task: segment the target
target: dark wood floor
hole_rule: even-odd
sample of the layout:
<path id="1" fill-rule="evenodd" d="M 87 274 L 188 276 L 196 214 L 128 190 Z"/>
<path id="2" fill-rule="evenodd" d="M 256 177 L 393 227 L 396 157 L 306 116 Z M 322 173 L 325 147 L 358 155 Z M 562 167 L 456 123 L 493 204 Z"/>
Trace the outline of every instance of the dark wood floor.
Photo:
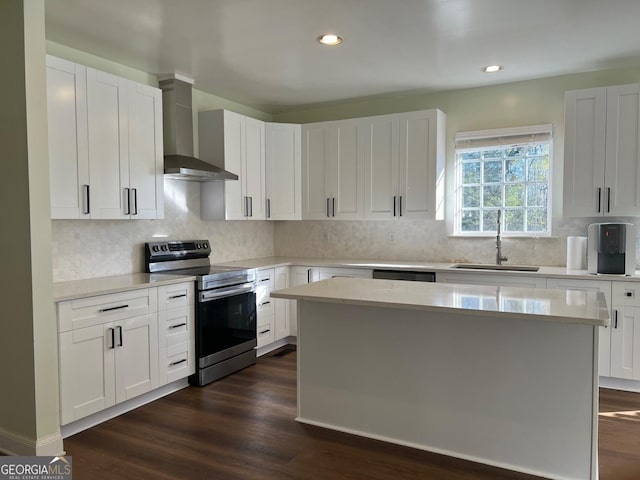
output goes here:
<path id="1" fill-rule="evenodd" d="M 73 455 L 74 480 L 129 479 L 351 479 L 425 479 L 460 480 L 532 479 L 536 478 L 439 455 L 304 425 L 293 421 L 296 411 L 296 354 L 292 351 L 281 351 L 274 355 L 260 358 L 257 365 L 202 388 L 190 387 L 65 440 L 67 455 Z M 600 479 L 605 480 L 640 480 L 640 394 L 601 390 L 601 411 L 606 414 L 600 420 Z"/>

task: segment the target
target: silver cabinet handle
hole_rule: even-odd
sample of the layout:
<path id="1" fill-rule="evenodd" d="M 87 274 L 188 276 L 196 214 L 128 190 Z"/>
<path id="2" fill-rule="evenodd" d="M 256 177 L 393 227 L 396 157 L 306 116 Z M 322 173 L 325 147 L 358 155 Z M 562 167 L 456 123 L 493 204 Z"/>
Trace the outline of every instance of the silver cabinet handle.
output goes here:
<path id="1" fill-rule="evenodd" d="M 123 305 L 115 306 L 116 307 L 111 307 L 100 309 L 99 310 L 100 313 L 116 310 L 123 309 L 129 307 L 128 303 Z"/>
<path id="2" fill-rule="evenodd" d="M 600 213 L 601 211 L 601 198 L 602 188 L 600 187 L 598 187 L 598 195 L 597 193 L 598 198 L 597 209 L 597 213 Z"/>
<path id="3" fill-rule="evenodd" d="M 181 364 L 187 362 L 187 359 L 181 359 L 181 360 L 173 362 L 172 361 L 169 365 L 170 367 Z"/>
<path id="4" fill-rule="evenodd" d="M 227 288 L 223 288 L 216 290 L 202 292 L 200 295 L 200 301 L 204 302 L 218 298 L 225 297 L 252 292 L 255 288 L 253 283 L 248 283 L 244 284 Z"/>
<path id="5" fill-rule="evenodd" d="M 83 213 L 86 214 L 90 214 L 90 185 L 83 185 L 84 189 L 85 199 L 84 209 Z"/>
<path id="6" fill-rule="evenodd" d="M 609 187 L 607 187 L 607 212 L 608 214 L 611 210 L 610 208 L 611 198 L 611 188 Z"/>
<path id="7" fill-rule="evenodd" d="M 332 216 L 335 217 L 335 197 L 333 197 L 332 200 Z"/>
<path id="8" fill-rule="evenodd" d="M 187 325 L 188 324 L 184 322 L 182 323 L 181 323 L 169 326 L 169 329 L 173 329 L 182 327 Z"/>
<path id="9" fill-rule="evenodd" d="M 125 188 L 126 209 L 125 213 L 126 215 L 130 215 L 131 213 L 131 205 L 130 190 L 129 188 Z"/>

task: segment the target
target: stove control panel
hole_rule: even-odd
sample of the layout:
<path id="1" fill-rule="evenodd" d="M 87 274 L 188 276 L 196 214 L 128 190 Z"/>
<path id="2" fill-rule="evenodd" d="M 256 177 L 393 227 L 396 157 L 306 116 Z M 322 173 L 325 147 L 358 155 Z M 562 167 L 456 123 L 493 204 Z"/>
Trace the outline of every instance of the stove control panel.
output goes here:
<path id="1" fill-rule="evenodd" d="M 169 241 L 149 242 L 145 244 L 145 258 L 147 263 L 166 260 L 174 260 L 192 258 L 201 258 L 208 257 L 212 251 L 208 240 L 191 240 L 189 241 Z"/>

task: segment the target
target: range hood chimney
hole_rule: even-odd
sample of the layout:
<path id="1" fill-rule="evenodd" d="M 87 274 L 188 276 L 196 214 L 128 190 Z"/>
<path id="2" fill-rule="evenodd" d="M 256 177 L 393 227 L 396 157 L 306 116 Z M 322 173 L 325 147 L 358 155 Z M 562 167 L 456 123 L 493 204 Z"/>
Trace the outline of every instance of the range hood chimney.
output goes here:
<path id="1" fill-rule="evenodd" d="M 192 90 L 192 84 L 177 78 L 170 78 L 159 81 L 159 85 L 162 91 L 163 111 L 164 171 L 166 178 L 203 182 L 229 180 L 238 180 L 238 176 L 219 167 L 194 157 L 193 141 Z"/>

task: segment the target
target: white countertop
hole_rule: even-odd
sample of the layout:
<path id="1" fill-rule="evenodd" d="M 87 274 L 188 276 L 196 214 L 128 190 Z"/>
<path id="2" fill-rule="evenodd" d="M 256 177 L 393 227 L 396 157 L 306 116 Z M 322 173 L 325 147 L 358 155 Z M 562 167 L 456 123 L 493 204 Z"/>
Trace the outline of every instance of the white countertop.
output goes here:
<path id="1" fill-rule="evenodd" d="M 278 298 L 349 304 L 389 308 L 465 313 L 473 315 L 497 316 L 597 326 L 607 326 L 611 322 L 603 293 L 590 292 L 473 285 L 449 284 L 338 277 L 330 279 L 271 292 L 271 297 Z"/>
<path id="2" fill-rule="evenodd" d="M 565 267 L 541 266 L 537 272 L 523 271 L 465 269 L 453 268 L 453 263 L 426 262 L 398 260 L 354 259 L 336 258 L 338 259 L 320 258 L 288 257 L 265 257 L 224 263 L 220 265 L 260 269 L 284 266 L 337 267 L 401 270 L 430 271 L 435 272 L 453 272 L 484 275 L 492 274 L 507 275 L 530 275 L 547 277 L 595 280 L 640 281 L 640 271 L 636 271 L 633 276 L 613 275 L 596 275 L 590 274 L 585 270 L 572 270 Z"/>
<path id="3" fill-rule="evenodd" d="M 185 282 L 186 281 L 195 281 L 195 276 L 139 273 L 125 275 L 102 277 L 72 281 L 54 283 L 53 287 L 54 301 L 57 302 L 74 299 L 138 289 Z"/>

